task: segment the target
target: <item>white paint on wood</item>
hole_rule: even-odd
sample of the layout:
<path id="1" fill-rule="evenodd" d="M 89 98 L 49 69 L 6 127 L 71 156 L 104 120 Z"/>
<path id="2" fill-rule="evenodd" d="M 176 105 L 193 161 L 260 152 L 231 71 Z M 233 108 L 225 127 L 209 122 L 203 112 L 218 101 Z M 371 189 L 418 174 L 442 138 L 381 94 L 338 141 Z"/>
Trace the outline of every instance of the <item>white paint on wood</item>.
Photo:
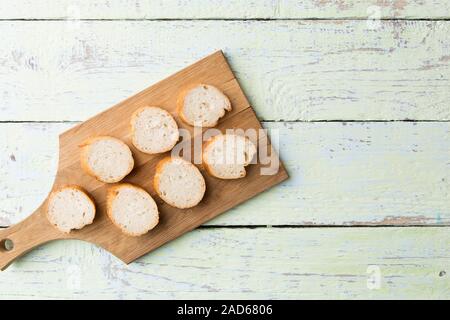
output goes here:
<path id="1" fill-rule="evenodd" d="M 254 18 L 275 19 L 342 18 L 358 19 L 395 18 L 448 18 L 450 10 L 450 6 L 448 2 L 440 0 L 427 0 L 425 4 L 420 0 L 279 0 L 275 1 L 271 0 L 246 1 L 234 0 L 221 1 L 199 0 L 111 0 L 61 0 L 57 1 L 45 0 L 36 1 L 30 0 L 18 0 L 14 1 L 3 1 L 0 13 L 0 19 L 159 19 L 250 19 Z"/>
<path id="2" fill-rule="evenodd" d="M 215 225 L 329 225 L 353 225 L 398 224 L 402 225 L 433 224 L 441 225 L 450 223 L 450 123 L 427 123 L 389 122 L 385 123 L 265 123 L 290 175 L 288 180 L 210 222 Z M 57 134 L 69 128 L 73 124 L 36 123 L 12 124 L 0 124 L 0 149 L 2 153 L 0 160 L 0 220 L 0 225 L 7 225 L 20 221 L 36 208 L 49 192 L 57 166 Z"/>
<path id="3" fill-rule="evenodd" d="M 70 19 L 66 21 L 0 21 L 0 121 L 61 120 L 84 120 L 89 117 L 217 49 L 223 49 L 259 116 L 268 120 L 349 120 L 450 119 L 449 21 L 380 21 L 376 18 L 449 18 L 450 5 L 447 1 L 395 0 L 351 0 L 328 1 L 317 0 L 213 1 L 151 0 L 41 1 L 20 0 L 1 2 L 0 19 Z M 357 298 L 447 298 L 450 294 L 448 247 L 450 243 L 448 228 L 313 228 L 203 229 L 192 232 L 127 267 L 96 246 L 74 241 L 55 242 L 30 253 L 0 275 L 0 298 Z M 443 123 L 265 123 L 268 128 L 280 128 L 281 141 L 277 143 L 291 176 L 290 180 L 211 222 L 216 225 L 333 224 L 449 224 L 449 194 L 449 122 Z M 37 207 L 50 189 L 57 164 L 57 135 L 71 124 L 0 124 L 0 226 L 17 222 Z M 81 22 L 76 19 L 162 19 L 170 19 L 309 19 L 364 19 L 360 21 L 115 21 Z M 370 281 L 380 270 L 380 287 Z"/>
<path id="4" fill-rule="evenodd" d="M 0 120 L 84 120 L 216 50 L 223 49 L 259 117 L 266 120 L 400 120 L 407 119 L 430 120 L 450 120 L 450 81 L 450 21 L 383 21 L 378 29 L 372 30 L 365 21 L 155 21 L 86 21 L 73 25 L 65 21 L 4 22 L 0 24 L 1 43 L 0 62 Z"/>
<path id="5" fill-rule="evenodd" d="M 450 260 L 449 250 L 450 238 L 447 228 L 289 228 L 227 229 L 200 229 L 189 233 L 127 266 L 103 250 L 87 243 L 72 241 L 61 241 L 48 244 L 20 259 L 0 274 L 0 298 L 120 298 L 237 299 L 315 299 L 319 298 L 348 299 L 379 298 L 390 299 L 447 299 L 450 294 L 450 283 L 448 279 Z"/>

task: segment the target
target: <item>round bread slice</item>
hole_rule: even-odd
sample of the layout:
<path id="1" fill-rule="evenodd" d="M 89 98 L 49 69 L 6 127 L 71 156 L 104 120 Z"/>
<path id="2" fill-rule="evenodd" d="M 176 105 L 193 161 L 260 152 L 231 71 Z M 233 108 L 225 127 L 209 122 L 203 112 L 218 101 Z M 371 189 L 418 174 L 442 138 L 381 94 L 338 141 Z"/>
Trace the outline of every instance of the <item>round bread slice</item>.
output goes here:
<path id="1" fill-rule="evenodd" d="M 124 177 L 130 173 L 134 166 L 134 160 L 130 148 L 122 141 L 116 138 L 108 136 L 97 136 L 86 141 L 81 147 L 81 166 L 86 172 L 100 181 L 107 183 L 113 183 L 121 181 Z"/>
<path id="2" fill-rule="evenodd" d="M 170 113 L 165 110 L 158 107 L 144 107 L 135 111 L 132 116 L 131 121 L 132 141 L 135 147 L 142 152 L 149 154 L 163 153 L 171 150 L 178 141 L 179 137 L 178 125 Z"/>
<path id="3" fill-rule="evenodd" d="M 241 178 L 246 176 L 246 171 L 245 167 L 251 163 L 257 152 L 256 146 L 246 137 L 235 134 L 221 134 L 211 138 L 205 145 L 203 149 L 202 156 L 204 166 L 208 173 L 215 177 L 223 179 L 234 179 Z"/>
<path id="4" fill-rule="evenodd" d="M 59 230 L 65 233 L 69 233 L 73 229 L 80 229 L 87 225 L 92 223 L 94 219 L 96 210 L 94 202 L 91 198 L 81 187 L 72 185 L 73 186 L 64 186 L 52 192 L 49 197 L 47 204 L 47 210 L 46 212 L 49 222 Z"/>
<path id="5" fill-rule="evenodd" d="M 159 162 L 157 166 L 154 178 L 154 187 L 159 196 L 167 203 L 170 205 L 181 209 L 195 207 L 202 199 L 206 189 L 205 181 L 202 175 L 196 166 L 189 162 L 181 158 L 173 157 L 166 157 Z"/>
<path id="6" fill-rule="evenodd" d="M 159 215 L 157 206 L 151 195 L 141 188 L 127 183 L 123 183 L 109 188 L 107 195 L 107 214 L 113 223 L 125 234 L 132 236 L 139 236 L 145 234 L 156 226 L 159 221 Z"/>
<path id="7" fill-rule="evenodd" d="M 183 121 L 192 126 L 203 127 L 213 127 L 217 125 L 219 119 L 224 116 L 226 111 L 231 111 L 232 107 L 230 101 L 227 96 L 214 86 L 203 84 L 199 84 L 182 91 L 178 98 L 177 105 L 178 113 Z"/>

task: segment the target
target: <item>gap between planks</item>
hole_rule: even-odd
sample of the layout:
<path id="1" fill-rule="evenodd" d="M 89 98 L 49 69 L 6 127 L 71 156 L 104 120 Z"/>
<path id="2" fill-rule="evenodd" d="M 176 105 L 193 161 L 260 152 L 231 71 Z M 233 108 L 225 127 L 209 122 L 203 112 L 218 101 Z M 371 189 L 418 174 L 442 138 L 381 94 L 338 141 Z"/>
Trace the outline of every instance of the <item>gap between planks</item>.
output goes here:
<path id="1" fill-rule="evenodd" d="M 413 119 L 391 120 L 379 120 L 375 119 L 361 120 L 339 119 L 329 120 L 324 119 L 312 120 L 300 120 L 302 119 L 290 120 L 281 119 L 273 120 L 265 120 L 257 119 L 262 123 L 373 123 L 396 122 L 402 123 L 404 122 L 409 123 L 413 122 L 426 123 L 446 123 L 450 122 L 450 120 L 429 120 L 421 119 L 417 120 Z M 29 124 L 36 123 L 49 124 L 54 123 L 58 124 L 60 123 L 73 124 L 75 125 L 83 122 L 83 120 L 0 120 L 0 124 L 6 124 L 10 123 L 15 124 Z"/>
<path id="2" fill-rule="evenodd" d="M 352 225 L 201 225 L 195 229 L 314 229 L 312 228 L 319 229 L 350 228 L 449 228 L 449 225 L 429 225 L 411 224 L 407 225 L 383 224 L 374 225 L 362 224 L 356 224 Z M 0 226 L 0 229 L 5 229 L 10 226 Z"/>
<path id="3" fill-rule="evenodd" d="M 8 22 L 9 21 L 13 22 L 16 21 L 26 22 L 47 21 L 103 21 L 107 22 L 118 21 L 129 22 L 150 21 L 160 21 L 164 22 L 179 21 L 184 21 L 188 22 L 193 21 L 250 21 L 310 21 L 334 21 L 338 22 L 343 21 L 361 21 L 370 20 L 393 21 L 450 21 L 450 17 L 440 18 L 407 18 L 397 17 L 399 18 L 382 17 L 378 19 L 370 19 L 367 17 L 361 17 L 319 18 L 310 17 L 308 18 L 191 18 L 193 19 L 185 18 L 151 18 L 147 19 L 143 18 L 116 18 L 118 19 L 110 18 L 84 18 L 78 19 L 64 18 L 38 18 L 34 19 L 30 18 L 0 18 L 0 21 Z"/>

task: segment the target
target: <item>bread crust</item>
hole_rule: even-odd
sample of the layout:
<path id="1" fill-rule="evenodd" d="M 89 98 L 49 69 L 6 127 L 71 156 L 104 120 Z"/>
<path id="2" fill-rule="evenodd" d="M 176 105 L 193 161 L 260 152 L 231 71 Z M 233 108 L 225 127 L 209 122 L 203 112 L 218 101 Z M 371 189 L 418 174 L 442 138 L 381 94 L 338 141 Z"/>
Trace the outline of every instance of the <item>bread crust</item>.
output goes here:
<path id="1" fill-rule="evenodd" d="M 213 87 L 223 94 L 226 99 L 227 99 L 229 104 L 229 108 L 226 108 L 227 111 L 232 111 L 231 102 L 228 97 L 223 91 L 212 85 L 210 85 L 202 83 L 197 83 L 188 86 L 181 90 L 177 98 L 176 107 L 177 112 L 181 120 L 187 124 L 191 126 L 195 126 L 193 122 L 188 119 L 187 118 L 184 114 L 183 110 L 184 108 L 184 101 L 187 94 L 193 89 L 199 86 L 208 86 Z M 202 126 L 207 128 L 209 127 L 213 127 L 217 126 L 218 122 L 220 119 L 219 117 L 214 124 L 207 126 Z"/>
<path id="2" fill-rule="evenodd" d="M 183 111 L 184 107 L 184 100 L 188 92 L 198 86 L 202 84 L 198 83 L 197 83 L 188 86 L 181 90 L 177 98 L 176 107 L 177 113 L 182 121 L 191 126 L 195 125 L 187 119 L 184 115 Z"/>
<path id="3" fill-rule="evenodd" d="M 66 234 L 70 233 L 70 232 L 75 229 L 72 229 L 67 232 L 60 229 L 55 225 L 51 222 L 49 212 L 49 206 L 52 199 L 55 195 L 57 193 L 65 189 L 73 189 L 81 192 L 86 196 L 88 200 L 92 205 L 94 209 L 94 213 L 93 218 L 91 222 L 84 225 L 82 228 L 88 225 L 93 223 L 94 220 L 96 215 L 96 207 L 94 198 L 83 188 L 81 186 L 70 184 L 66 184 L 58 187 L 51 192 L 46 202 L 45 207 L 46 208 L 45 213 L 46 217 L 50 224 L 54 227 L 59 231 Z M 82 229 L 78 228 L 77 230 Z"/>
<path id="4" fill-rule="evenodd" d="M 217 177 L 212 170 L 212 169 L 206 160 L 206 151 L 210 146 L 220 135 L 221 134 L 214 136 L 209 139 L 203 144 L 202 151 L 202 164 L 208 174 L 212 176 L 220 179 L 220 177 Z"/>
<path id="5" fill-rule="evenodd" d="M 161 196 L 161 192 L 159 188 L 159 176 L 160 176 L 164 166 L 166 163 L 171 161 L 172 159 L 172 157 L 171 156 L 167 156 L 165 157 L 157 163 L 153 180 L 153 186 L 159 197 L 168 203 L 172 206 L 174 206 L 173 204 L 168 202 L 164 199 Z"/>
<path id="6" fill-rule="evenodd" d="M 243 175 L 237 178 L 233 177 L 221 177 L 216 175 L 213 170 L 211 166 L 208 162 L 206 158 L 206 153 L 209 147 L 220 137 L 226 135 L 224 134 L 219 134 L 214 136 L 209 139 L 203 144 L 202 151 L 202 164 L 206 171 L 212 176 L 219 179 L 225 180 L 229 180 L 240 179 L 246 177 L 247 171 L 246 173 L 245 167 L 249 165 L 250 164 L 245 164 L 244 166 L 244 170 Z M 247 140 L 251 142 L 247 137 L 243 137 Z"/>
<path id="7" fill-rule="evenodd" d="M 130 147 L 126 143 L 119 139 L 114 137 L 105 135 L 97 136 L 86 139 L 82 144 L 78 145 L 81 149 L 80 154 L 80 164 L 82 169 L 89 175 L 93 177 L 97 180 L 106 183 L 115 183 L 120 181 L 125 178 L 129 174 L 130 174 L 134 167 L 134 159 L 133 154 L 130 160 L 133 160 L 129 163 L 129 167 L 125 175 L 119 179 L 109 180 L 111 181 L 105 181 L 92 170 L 88 163 L 88 156 L 90 145 L 95 142 L 99 140 L 106 139 L 111 139 L 116 141 L 124 145 L 128 148 Z M 131 154 L 132 154 L 131 149 L 130 150 Z"/>
<path id="8" fill-rule="evenodd" d="M 125 187 L 129 187 L 138 190 L 143 191 L 151 196 L 146 190 L 140 187 L 130 183 L 122 183 L 115 185 L 108 188 L 106 196 L 106 211 L 107 215 L 110 220 L 115 226 L 121 230 L 121 232 L 129 236 L 139 236 L 143 235 L 147 233 L 154 228 L 154 227 L 144 232 L 136 233 L 129 232 L 121 227 L 115 220 L 112 213 L 112 204 L 114 200 L 117 195 L 117 190 Z M 158 212 L 157 221 L 155 227 L 159 222 L 159 211 L 157 207 Z"/>
<path id="9" fill-rule="evenodd" d="M 164 165 L 168 162 L 172 161 L 174 159 L 181 159 L 187 163 L 193 166 L 198 170 L 198 168 L 193 164 L 181 158 L 180 158 L 168 156 L 163 158 L 163 159 L 159 161 L 156 167 L 155 174 L 153 180 L 153 186 L 158 195 L 163 201 L 172 206 L 181 209 L 186 209 L 191 208 L 199 204 L 203 198 L 206 191 L 206 184 L 203 177 L 203 185 L 202 183 L 203 191 L 202 196 L 194 205 L 190 206 L 180 206 L 163 196 L 162 195 L 159 186 L 159 178 L 164 168 Z"/>
<path id="10" fill-rule="evenodd" d="M 135 140 L 135 134 L 136 130 L 134 126 L 135 119 L 137 118 L 139 113 L 148 108 L 157 108 L 167 113 L 174 121 L 177 127 L 177 131 L 179 129 L 175 119 L 168 111 L 160 107 L 156 106 L 143 106 L 134 111 L 130 119 L 130 127 L 132 144 L 140 151 L 147 154 L 155 154 L 167 152 L 173 149 L 179 139 L 173 144 L 173 146 L 168 147 L 157 153 L 150 153 L 146 151 L 139 147 L 138 143 Z"/>

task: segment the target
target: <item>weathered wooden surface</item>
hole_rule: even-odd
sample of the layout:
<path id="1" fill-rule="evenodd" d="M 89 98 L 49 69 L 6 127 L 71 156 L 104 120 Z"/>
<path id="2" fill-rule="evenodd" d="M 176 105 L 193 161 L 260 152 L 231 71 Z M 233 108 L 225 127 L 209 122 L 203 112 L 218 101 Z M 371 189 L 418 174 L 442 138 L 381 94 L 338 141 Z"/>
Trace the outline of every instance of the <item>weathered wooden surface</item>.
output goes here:
<path id="1" fill-rule="evenodd" d="M 188 1 L 178 0 L 100 0 L 94 1 L 84 0 L 80 1 L 66 0 L 53 1 L 49 0 L 34 1 L 30 0 L 21 0 L 11 1 L 3 0 L 1 4 L 0 19 L 259 19 L 277 19 L 344 18 L 358 19 L 395 18 L 446 18 L 450 16 L 450 4 L 444 0 L 306 0 L 302 1 L 296 0 L 266 0 L 250 1 L 232 0 L 222 1 L 192 0 Z"/>
<path id="2" fill-rule="evenodd" d="M 214 220 L 209 224 L 220 225 L 291 225 L 392 224 L 406 225 L 433 224 L 450 224 L 450 123 L 420 122 L 352 123 L 307 123 L 289 122 L 285 123 L 264 123 L 290 174 L 290 179 L 280 185 Z M 0 189 L 2 193 L 0 200 L 1 226 L 18 222 L 32 212 L 46 196 L 51 187 L 57 166 L 57 135 L 75 124 L 61 123 L 10 123 L 0 125 L 0 148 L 3 152 L 0 158 Z"/>
<path id="3" fill-rule="evenodd" d="M 450 245 L 450 236 L 447 228 L 437 227 L 433 228 L 316 228 L 200 229 L 186 235 L 127 266 L 101 249 L 86 243 L 71 241 L 55 242 L 32 252 L 0 274 L 0 298 L 197 298 L 210 299 L 221 298 L 286 298 L 290 299 L 301 298 L 309 299 L 320 298 L 380 298 L 447 299 L 450 295 L 450 255 L 448 249 Z"/>
<path id="4" fill-rule="evenodd" d="M 0 276 L 0 298 L 347 298 L 446 298 L 450 296 L 448 227 L 327 228 L 323 225 L 449 225 L 449 189 L 450 51 L 450 2 L 437 0 L 338 0 L 184 1 L 102 0 L 90 1 L 4 1 L 0 7 L 0 73 L 0 121 L 82 121 L 217 49 L 223 48 L 260 119 L 302 121 L 263 124 L 269 128 L 280 128 L 280 151 L 292 178 L 286 183 L 213 221 L 213 225 L 303 225 L 296 228 L 204 228 L 193 232 L 145 257 L 136 264 L 126 266 L 101 249 L 85 243 L 68 241 L 49 244 L 25 257 Z M 0 225 L 8 225 L 18 221 L 37 207 L 50 189 L 56 166 L 57 134 L 71 127 L 71 123 L 1 123 L 0 128 Z M 303 123 L 312 120 L 406 120 L 445 121 L 444 122 L 328 123 Z M 366 282 L 381 271 L 381 284 L 379 288 Z M 323 19 L 322 21 L 277 20 L 277 19 Z M 169 19 L 184 21 L 130 21 Z M 30 21 L 26 19 L 61 20 L 65 21 Z M 196 19 L 220 19 L 204 21 L 188 21 Z"/>
<path id="5" fill-rule="evenodd" d="M 0 52 L 0 121 L 16 120 L 84 120 L 217 49 L 223 49 L 259 117 L 266 120 L 450 120 L 450 36 L 450 21 L 383 21 L 375 29 L 365 21 L 89 21 L 76 23 L 64 21 L 1 21 L 0 28 L 2 50 Z"/>

